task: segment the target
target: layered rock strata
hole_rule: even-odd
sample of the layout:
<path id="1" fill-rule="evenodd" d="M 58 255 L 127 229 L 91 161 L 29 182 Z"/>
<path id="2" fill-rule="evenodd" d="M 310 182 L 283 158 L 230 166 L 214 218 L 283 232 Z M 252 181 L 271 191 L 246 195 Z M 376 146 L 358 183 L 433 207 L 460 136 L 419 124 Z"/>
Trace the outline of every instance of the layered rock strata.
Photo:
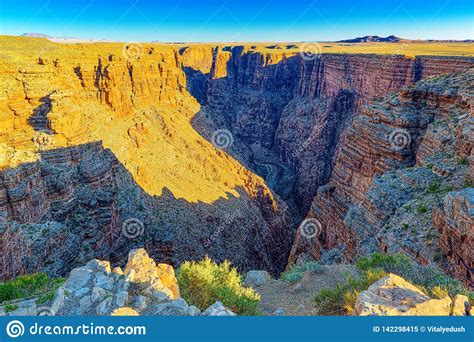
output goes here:
<path id="1" fill-rule="evenodd" d="M 131 248 L 146 246 L 153 258 L 176 265 L 184 260 L 203 258 L 206 254 L 218 261 L 228 259 L 241 269 L 263 268 L 273 273 L 279 273 L 285 266 L 293 235 L 286 204 L 272 193 L 263 180 L 245 168 L 223 151 L 201 137 L 190 125 L 190 120 L 201 107 L 186 89 L 186 79 L 178 46 L 169 45 L 111 44 L 56 44 L 46 40 L 14 37 L 0 37 L 5 57 L 0 64 L 0 81 L 3 91 L 0 101 L 0 263 L 1 280 L 8 279 L 20 274 L 44 271 L 51 275 L 62 275 L 93 258 L 109 260 L 113 263 L 123 262 Z"/>
<path id="2" fill-rule="evenodd" d="M 447 255 L 455 270 L 455 274 L 468 285 L 473 287 L 472 264 L 474 257 L 472 248 L 473 216 L 469 209 L 472 202 L 472 134 L 468 133 L 472 126 L 472 89 L 473 75 L 472 71 L 425 80 L 402 90 L 399 95 L 389 95 L 384 100 L 371 102 L 351 124 L 340 147 L 333 173 L 329 183 L 319 188 L 308 215 L 321 223 L 321 233 L 317 238 L 309 240 L 299 233 L 290 257 L 290 263 L 300 259 L 316 258 L 328 262 L 352 261 L 358 256 L 377 251 L 408 254 L 422 264 L 435 262 L 443 266 L 442 255 Z M 457 197 L 462 205 L 453 205 L 453 199 Z M 444 202 L 445 211 L 437 209 Z M 459 213 L 453 214 L 453 206 Z M 434 209 L 434 223 L 431 214 Z M 449 221 L 448 227 L 442 224 Z M 441 231 L 441 237 L 435 227 Z"/>
<path id="3" fill-rule="evenodd" d="M 327 182 L 331 175 L 335 154 L 343 131 L 353 117 L 359 114 L 369 99 L 381 97 L 427 77 L 464 70 L 474 64 L 474 59 L 461 57 L 437 57 L 423 56 L 408 58 L 401 55 L 373 55 L 327 54 L 315 55 L 308 58 L 284 49 L 268 53 L 256 52 L 243 47 L 191 47 L 181 50 L 189 83 L 188 88 L 203 106 L 194 119 L 193 124 L 202 134 L 210 139 L 214 130 L 224 127 L 233 133 L 234 144 L 228 147 L 228 151 L 255 172 L 264 176 L 267 182 L 291 207 L 297 218 L 306 214 L 319 186 Z M 197 63 L 191 57 L 195 54 L 200 55 Z"/>

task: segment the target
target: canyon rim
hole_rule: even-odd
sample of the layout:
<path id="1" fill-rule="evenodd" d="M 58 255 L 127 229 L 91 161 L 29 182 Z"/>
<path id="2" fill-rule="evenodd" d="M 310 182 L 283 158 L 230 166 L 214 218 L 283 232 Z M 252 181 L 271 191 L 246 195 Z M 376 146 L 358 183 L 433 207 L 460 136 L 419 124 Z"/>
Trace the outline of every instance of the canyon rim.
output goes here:
<path id="1" fill-rule="evenodd" d="M 0 199 L 0 281 L 6 283 L 20 276 L 43 273 L 51 278 L 68 277 L 48 302 L 50 314 L 118 314 L 126 306 L 140 314 L 235 314 L 221 304 L 200 310 L 182 301 L 173 271 L 188 261 L 200 261 L 207 256 L 218 264 L 228 259 L 265 300 L 265 289 L 296 268 L 317 263 L 322 269 L 320 277 L 344 267 L 355 274 L 357 261 L 375 255 L 401 255 L 417 266 L 443 273 L 468 292 L 474 289 L 474 207 L 473 150 L 474 62 L 473 43 L 377 42 L 366 45 L 332 43 L 208 44 L 117 43 L 101 42 L 60 44 L 45 38 L 1 36 Z M 352 314 L 427 314 L 422 305 L 434 307 L 446 316 L 457 310 L 468 316 L 471 303 L 460 294 L 436 298 L 418 288 L 412 296 L 413 310 L 404 311 L 396 301 L 375 305 L 385 288 L 409 292 L 414 285 L 390 271 L 361 292 Z M 8 314 L 7 304 L 26 314 L 37 313 L 37 303 L 20 301 L 2 305 L 0 313 Z M 296 285 L 303 286 L 319 277 L 308 269 Z M 146 283 L 138 292 L 128 291 L 127 283 Z M 139 273 L 149 266 L 154 277 Z M 78 295 L 72 299 L 65 295 L 66 290 Z M 166 293 L 168 303 L 156 293 Z M 84 287 L 74 287 L 79 278 Z"/>

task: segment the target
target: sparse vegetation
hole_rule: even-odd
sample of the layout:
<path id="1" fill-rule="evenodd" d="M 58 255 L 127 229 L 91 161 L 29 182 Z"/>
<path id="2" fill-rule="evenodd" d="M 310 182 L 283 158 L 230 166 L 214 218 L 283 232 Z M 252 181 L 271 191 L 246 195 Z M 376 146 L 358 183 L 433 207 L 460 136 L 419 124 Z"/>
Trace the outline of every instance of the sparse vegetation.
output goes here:
<path id="1" fill-rule="evenodd" d="M 257 306 L 260 300 L 260 296 L 252 289 L 243 286 L 241 277 L 235 268 L 231 267 L 230 263 L 227 260 L 220 264 L 215 263 L 207 256 L 204 260 L 196 262 L 185 262 L 180 268 L 178 272 L 178 282 L 182 296 L 190 305 L 194 305 L 203 310 L 219 300 L 229 309 L 241 315 L 258 315 Z"/>
<path id="2" fill-rule="evenodd" d="M 441 185 L 440 181 L 439 180 L 435 180 L 429 185 L 428 190 L 428 192 L 431 193 L 438 193 L 440 191 Z"/>
<path id="3" fill-rule="evenodd" d="M 416 212 L 420 214 L 426 213 L 428 210 L 427 206 L 424 204 L 419 204 L 416 208 Z"/>
<path id="4" fill-rule="evenodd" d="M 386 272 L 381 269 L 370 269 L 362 272 L 360 277 L 348 276 L 346 283 L 337 285 L 334 289 L 322 289 L 315 297 L 315 303 L 318 310 L 318 314 L 323 315 L 352 315 L 356 301 L 358 296 L 362 291 L 367 289 L 371 284 L 387 275 Z"/>
<path id="5" fill-rule="evenodd" d="M 339 285 L 333 289 L 323 289 L 315 297 L 316 306 L 320 315 L 349 315 L 353 313 L 355 303 L 360 292 L 367 289 L 372 283 L 380 279 L 389 273 L 397 274 L 413 284 L 429 295 L 435 298 L 442 298 L 448 295 L 452 297 L 459 293 L 467 295 L 471 301 L 474 297 L 474 293 L 466 290 L 461 283 L 433 267 L 429 266 L 422 266 L 411 260 L 408 256 L 397 254 L 392 255 L 379 253 L 374 253 L 369 257 L 362 257 L 357 260 L 356 266 L 361 275 L 358 277 L 349 276 L 344 284 Z"/>
<path id="6" fill-rule="evenodd" d="M 54 291 L 64 282 L 64 278 L 49 278 L 45 273 L 37 273 L 29 275 L 23 275 L 16 278 L 0 284 L 0 302 L 24 298 L 27 297 L 41 295 L 48 295 L 52 292 L 54 296 Z"/>
<path id="7" fill-rule="evenodd" d="M 290 283 L 294 283 L 298 282 L 302 279 L 304 272 L 322 273 L 325 267 L 316 262 L 309 262 L 302 265 L 295 265 L 291 266 L 288 270 L 282 273 L 280 278 L 284 281 Z"/>
<path id="8" fill-rule="evenodd" d="M 5 313 L 13 312 L 14 311 L 18 309 L 18 305 L 16 304 L 6 304 L 4 308 L 5 308 Z"/>

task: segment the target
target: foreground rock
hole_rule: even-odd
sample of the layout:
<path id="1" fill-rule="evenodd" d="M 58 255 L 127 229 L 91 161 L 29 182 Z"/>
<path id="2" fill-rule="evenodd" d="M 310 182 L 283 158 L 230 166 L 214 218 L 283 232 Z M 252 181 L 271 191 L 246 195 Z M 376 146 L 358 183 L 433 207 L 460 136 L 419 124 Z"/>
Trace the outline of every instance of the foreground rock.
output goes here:
<path id="1" fill-rule="evenodd" d="M 263 270 L 253 270 L 248 272 L 244 281 L 244 285 L 248 287 L 262 286 L 263 285 L 267 283 L 272 279 L 269 273 Z"/>
<path id="2" fill-rule="evenodd" d="M 449 296 L 439 299 L 432 299 L 416 287 L 399 276 L 390 273 L 389 275 L 372 284 L 366 291 L 361 292 L 357 300 L 355 308 L 355 314 L 362 316 L 374 315 L 377 316 L 449 316 L 452 311 L 452 301 Z M 458 309 L 467 302 L 461 297 L 456 296 L 454 309 L 458 315 L 466 315 L 466 309 L 463 311 Z"/>
<path id="3" fill-rule="evenodd" d="M 111 270 L 109 261 L 92 260 L 84 266 L 73 269 L 65 283 L 56 291 L 55 296 L 50 306 L 41 306 L 37 304 L 36 298 L 14 302 L 0 307 L 0 315 L 25 315 L 32 316 L 36 315 L 81 316 L 109 315 L 120 316 L 150 315 L 171 316 L 194 316 L 202 314 L 198 308 L 188 305 L 184 299 L 180 298 L 179 289 L 173 268 L 165 264 L 156 264 L 143 248 L 130 251 L 128 261 L 124 272 L 118 267 Z M 221 302 L 216 302 L 205 311 L 203 315 L 212 316 L 216 315 L 223 316 L 236 315 L 223 306 Z"/>

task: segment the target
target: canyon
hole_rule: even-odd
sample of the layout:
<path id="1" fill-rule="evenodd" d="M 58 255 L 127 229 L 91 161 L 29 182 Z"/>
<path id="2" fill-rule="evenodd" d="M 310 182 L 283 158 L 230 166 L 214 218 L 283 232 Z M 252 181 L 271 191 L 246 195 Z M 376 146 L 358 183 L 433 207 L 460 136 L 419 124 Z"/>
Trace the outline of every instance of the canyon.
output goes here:
<path id="1" fill-rule="evenodd" d="M 472 106 L 473 56 L 408 56 L 397 54 L 325 53 L 307 57 L 291 46 L 251 46 L 93 43 L 89 44 L 56 44 L 40 38 L 0 38 L 3 54 L 0 76 L 3 91 L 0 103 L 0 281 L 41 270 L 57 277 L 96 258 L 123 266 L 130 249 L 144 247 L 154 260 L 176 266 L 188 259 L 200 259 L 207 255 L 218 261 L 228 259 L 241 270 L 265 269 L 276 276 L 290 264 L 316 260 L 326 263 L 349 263 L 374 251 L 401 252 L 424 264 L 438 264 L 472 288 L 474 261 L 472 170 L 473 120 Z M 409 131 L 410 145 L 393 150 L 388 139 L 394 129 Z M 303 219 L 315 219 L 321 229 L 318 236 L 310 239 L 302 235 L 301 223 Z M 421 205 L 419 197 L 434 184 L 425 212 L 408 211 Z M 216 146 L 214 135 L 218 130 L 229 132 L 231 141 L 223 147 Z"/>

